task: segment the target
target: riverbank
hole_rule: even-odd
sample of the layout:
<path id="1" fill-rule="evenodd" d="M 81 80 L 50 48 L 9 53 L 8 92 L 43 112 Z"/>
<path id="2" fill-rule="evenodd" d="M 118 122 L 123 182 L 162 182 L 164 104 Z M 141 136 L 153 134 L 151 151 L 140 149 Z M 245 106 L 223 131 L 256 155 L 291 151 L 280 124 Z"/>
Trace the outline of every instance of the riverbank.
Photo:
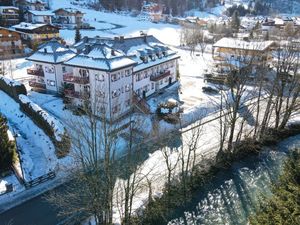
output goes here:
<path id="1" fill-rule="evenodd" d="M 195 195 L 199 194 L 199 190 L 207 191 L 207 184 L 211 183 L 216 178 L 217 174 L 222 173 L 226 174 L 231 169 L 234 164 L 246 159 L 246 160 L 252 157 L 258 157 L 266 151 L 272 149 L 276 149 L 276 145 L 281 141 L 290 137 L 300 134 L 300 129 L 299 125 L 293 125 L 286 129 L 276 132 L 273 130 L 269 130 L 268 135 L 265 135 L 264 141 L 260 143 L 247 140 L 242 142 L 234 156 L 227 157 L 222 161 L 216 161 L 209 165 L 205 162 L 197 166 L 197 171 L 184 185 L 189 188 L 185 191 L 191 194 L 185 195 L 183 191 L 183 185 L 180 179 L 174 179 L 170 188 L 166 188 L 161 196 L 149 201 L 148 205 L 144 209 L 141 217 L 137 218 L 138 222 L 146 225 L 149 224 L 167 224 L 169 221 L 178 216 L 179 212 L 184 212 L 187 207 L 192 204 Z M 185 223 L 181 223 L 169 223 L 172 224 L 199 224 L 197 223 L 182 221 Z M 229 205 L 235 201 L 229 199 Z M 242 204 L 247 204 L 247 200 Z M 202 213 L 206 214 L 205 209 Z M 184 214 L 181 218 L 185 218 Z M 218 208 L 213 208 L 218 211 Z M 242 193 L 244 190 L 242 187 Z M 208 224 L 214 224 L 213 222 Z"/>

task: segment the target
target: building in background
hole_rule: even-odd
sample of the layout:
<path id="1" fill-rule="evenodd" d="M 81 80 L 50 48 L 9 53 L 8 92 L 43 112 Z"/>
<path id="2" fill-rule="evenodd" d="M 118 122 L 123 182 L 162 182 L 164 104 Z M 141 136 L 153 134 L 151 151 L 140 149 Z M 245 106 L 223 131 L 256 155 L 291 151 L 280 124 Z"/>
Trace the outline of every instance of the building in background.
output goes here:
<path id="1" fill-rule="evenodd" d="M 9 27 L 19 23 L 19 9 L 17 7 L 11 6 L 0 6 L 0 26 L 7 27 Z"/>
<path id="2" fill-rule="evenodd" d="M 54 15 L 55 14 L 50 11 L 42 11 L 32 10 L 28 10 L 24 13 L 24 17 L 26 21 L 26 22 L 31 23 L 38 23 L 51 24 L 52 22 L 52 18 Z"/>
<path id="3" fill-rule="evenodd" d="M 20 32 L 10 29 L 2 27 L 0 27 L 0 60 L 14 58 L 24 56 L 24 46 L 22 42 L 21 36 L 21 32 Z"/>
<path id="4" fill-rule="evenodd" d="M 13 2 L 14 6 L 18 7 L 19 8 L 24 11 L 29 10 L 37 10 L 39 11 L 46 10 L 47 6 L 48 6 L 47 3 L 41 0 L 14 0 Z"/>
<path id="5" fill-rule="evenodd" d="M 17 31 L 23 32 L 22 33 L 22 37 L 24 41 L 30 48 L 35 49 L 38 45 L 42 43 L 50 40 L 54 38 L 59 38 L 59 28 L 55 26 L 48 24 L 37 24 L 25 23 L 23 22 L 19 24 L 12 27 Z"/>
<path id="6" fill-rule="evenodd" d="M 83 25 L 83 17 L 84 13 L 76 9 L 72 8 L 60 8 L 58 9 L 53 11 L 53 12 L 55 15 L 55 17 L 53 21 L 56 24 L 72 28 L 77 27 L 82 27 Z"/>

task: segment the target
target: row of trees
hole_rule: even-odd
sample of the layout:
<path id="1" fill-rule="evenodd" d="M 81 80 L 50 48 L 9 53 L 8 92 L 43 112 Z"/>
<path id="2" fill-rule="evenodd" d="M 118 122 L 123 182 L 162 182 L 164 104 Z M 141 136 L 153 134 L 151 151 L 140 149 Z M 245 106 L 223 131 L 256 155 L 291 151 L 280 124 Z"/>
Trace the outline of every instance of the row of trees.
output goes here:
<path id="1" fill-rule="evenodd" d="M 164 13 L 166 14 L 179 15 L 183 15 L 185 11 L 193 9 L 203 9 L 206 7 L 213 7 L 220 2 L 218 1 L 220 0 L 203 0 L 199 1 L 195 0 L 184 0 L 180 1 L 176 0 L 155 0 L 151 1 L 147 1 L 149 2 L 153 2 L 158 3 L 164 5 Z M 112 11 L 117 10 L 141 10 L 142 5 L 144 2 L 144 0 L 101 0 L 98 2 L 102 5 L 101 6 L 108 10 Z"/>

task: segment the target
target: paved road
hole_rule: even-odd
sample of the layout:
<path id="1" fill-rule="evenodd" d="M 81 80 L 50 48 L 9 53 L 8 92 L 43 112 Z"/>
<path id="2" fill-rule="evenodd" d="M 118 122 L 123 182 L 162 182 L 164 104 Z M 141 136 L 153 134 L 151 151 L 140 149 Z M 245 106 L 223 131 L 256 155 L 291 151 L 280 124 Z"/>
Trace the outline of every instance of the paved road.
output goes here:
<path id="1" fill-rule="evenodd" d="M 60 220 L 57 218 L 56 213 L 57 212 L 48 202 L 43 199 L 45 195 L 41 195 L 34 198 L 18 206 L 7 211 L 0 215 L 0 225 L 56 225 Z"/>

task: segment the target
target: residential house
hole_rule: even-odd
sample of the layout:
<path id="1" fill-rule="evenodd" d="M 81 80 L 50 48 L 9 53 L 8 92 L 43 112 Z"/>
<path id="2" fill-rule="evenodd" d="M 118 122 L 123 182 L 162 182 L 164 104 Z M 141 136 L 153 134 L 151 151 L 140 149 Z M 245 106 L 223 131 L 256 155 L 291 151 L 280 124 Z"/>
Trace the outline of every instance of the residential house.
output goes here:
<path id="1" fill-rule="evenodd" d="M 254 66 L 260 65 L 262 63 L 271 64 L 272 60 L 272 47 L 275 43 L 272 41 L 250 41 L 250 42 L 234 38 L 223 38 L 214 44 L 212 49 L 214 62 L 215 62 L 216 72 L 222 74 L 227 72 L 230 68 L 235 67 L 241 68 L 241 67 L 249 65 L 249 63 Z"/>
<path id="2" fill-rule="evenodd" d="M 62 78 L 65 89 L 64 93 L 69 102 L 73 104 L 81 107 L 87 102 L 91 103 L 91 107 L 96 114 L 105 115 L 105 119 L 114 120 L 124 115 L 130 111 L 133 106 L 146 113 L 149 112 L 149 107 L 144 99 L 149 96 L 176 82 L 177 78 L 178 55 L 153 36 L 143 35 L 136 37 L 126 38 L 122 36 L 114 38 L 99 38 L 101 37 L 89 38 L 85 37 L 79 42 L 72 46 L 72 49 L 76 49 L 76 56 L 69 58 L 62 63 Z M 41 58 L 38 54 L 36 61 Z M 40 52 L 47 54 L 40 48 Z M 33 60 L 30 56 L 27 60 Z"/>
<path id="3" fill-rule="evenodd" d="M 134 68 L 134 77 L 133 82 L 134 92 L 140 97 L 146 98 L 147 97 L 167 86 L 177 81 L 177 61 L 179 57 L 177 54 L 153 36 L 151 35 L 142 34 L 141 36 L 128 38 L 122 37 L 118 37 L 114 39 L 112 47 L 119 49 L 132 59 L 137 63 Z"/>
<path id="4" fill-rule="evenodd" d="M 29 47 L 34 48 L 39 44 L 50 40 L 54 38 L 59 38 L 59 28 L 55 26 L 48 24 L 34 24 L 21 22 L 20 24 L 13 26 L 14 29 L 22 32 L 22 37 L 24 41 Z"/>
<path id="5" fill-rule="evenodd" d="M 52 18 L 54 15 L 55 14 L 50 11 L 41 11 L 33 10 L 30 10 L 26 11 L 24 16 L 26 21 L 26 22 L 31 23 L 38 23 L 51 24 L 52 22 Z"/>
<path id="6" fill-rule="evenodd" d="M 140 18 L 142 18 L 145 20 L 149 20 L 153 22 L 159 22 L 162 20 L 163 16 L 163 5 L 155 3 L 152 2 L 148 3 L 145 1 L 144 0 L 141 11 Z"/>
<path id="7" fill-rule="evenodd" d="M 34 63 L 33 64 L 32 68 L 27 69 L 28 75 L 32 75 L 33 79 L 28 83 L 34 90 L 47 92 L 54 93 L 61 93 L 63 90 L 63 75 L 72 72 L 72 69 L 64 66 L 63 63 L 76 55 L 72 50 L 65 46 L 59 43 L 57 40 L 53 39 L 53 40 L 43 44 L 39 47 L 39 49 L 26 59 Z"/>
<path id="8" fill-rule="evenodd" d="M 83 24 L 83 17 L 84 13 L 76 9 L 72 8 L 60 8 L 58 9 L 53 11 L 53 12 L 55 15 L 54 23 L 67 26 L 70 27 L 77 27 L 75 26 L 81 27 Z"/>
<path id="9" fill-rule="evenodd" d="M 83 52 L 65 62 L 64 65 L 74 69 L 71 73 L 64 74 L 64 82 L 66 83 L 65 96 L 74 104 L 81 106 L 88 100 L 91 104 L 94 113 L 100 116 L 105 115 L 105 118 L 113 120 L 129 112 L 131 108 L 132 100 L 132 92 L 133 68 L 136 63 L 135 61 L 127 57 L 120 51 L 110 47 L 106 43 L 92 45 L 91 46 L 87 44 Z"/>
<path id="10" fill-rule="evenodd" d="M 46 10 L 48 4 L 41 0 L 14 0 L 13 2 L 14 6 L 18 7 L 19 8 L 24 11 L 29 10 L 37 10 L 39 11 Z"/>
<path id="11" fill-rule="evenodd" d="M 15 7 L 11 6 L 0 6 L 0 26 L 9 27 L 11 26 L 19 23 L 19 9 Z"/>
<path id="12" fill-rule="evenodd" d="M 18 57 L 24 55 L 24 47 L 21 38 L 21 33 L 14 30 L 2 27 L 0 27 L 0 59 L 6 59 Z"/>

